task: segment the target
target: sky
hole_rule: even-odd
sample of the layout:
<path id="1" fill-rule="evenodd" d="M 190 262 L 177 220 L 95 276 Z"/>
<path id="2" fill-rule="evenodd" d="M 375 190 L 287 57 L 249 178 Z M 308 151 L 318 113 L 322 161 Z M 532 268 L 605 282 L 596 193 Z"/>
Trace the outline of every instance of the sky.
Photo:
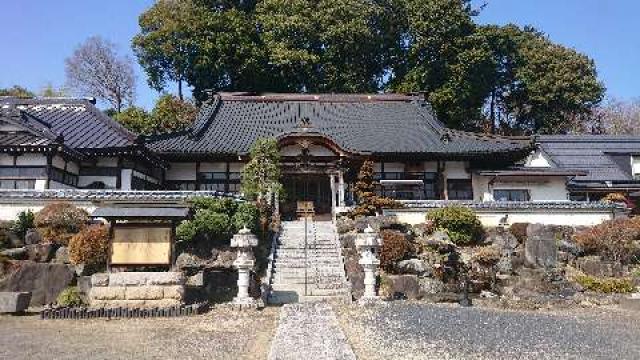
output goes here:
<path id="1" fill-rule="evenodd" d="M 138 31 L 137 18 L 144 10 L 153 4 L 154 0 L 64 0 L 60 1 L 42 0 L 1 0 L 3 4 L 0 8 L 0 33 L 3 41 L 0 59 L 0 87 L 8 87 L 17 84 L 37 92 L 50 84 L 57 88 L 64 86 L 64 61 L 80 43 L 90 36 L 98 35 L 116 44 L 121 52 L 134 59 L 137 76 L 136 104 L 150 109 L 159 94 L 147 86 L 145 74 L 135 61 L 131 48 L 131 40 Z M 640 10 L 640 0 L 474 0 L 477 4 L 488 3 L 476 20 L 484 24 L 505 24 L 532 25 L 546 33 L 552 41 L 574 48 L 595 60 L 599 75 L 606 87 L 608 96 L 623 99 L 640 98 L 640 38 L 637 26 Z"/>

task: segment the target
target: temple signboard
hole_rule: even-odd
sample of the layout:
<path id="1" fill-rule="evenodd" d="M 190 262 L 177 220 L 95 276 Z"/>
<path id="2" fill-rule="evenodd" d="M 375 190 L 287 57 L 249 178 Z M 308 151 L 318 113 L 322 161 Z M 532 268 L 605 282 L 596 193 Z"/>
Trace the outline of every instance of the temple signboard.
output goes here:
<path id="1" fill-rule="evenodd" d="M 172 238 L 172 227 L 148 226 L 141 224 L 116 224 L 113 229 L 113 233 L 110 264 L 118 266 L 121 265 L 171 265 Z"/>

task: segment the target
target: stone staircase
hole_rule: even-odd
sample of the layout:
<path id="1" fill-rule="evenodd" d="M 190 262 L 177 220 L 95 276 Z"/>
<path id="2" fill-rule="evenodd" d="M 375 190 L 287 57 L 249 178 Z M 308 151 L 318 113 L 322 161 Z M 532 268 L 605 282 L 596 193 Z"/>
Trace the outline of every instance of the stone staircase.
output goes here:
<path id="1" fill-rule="evenodd" d="M 272 266 L 271 283 L 271 292 L 268 298 L 269 303 L 278 304 L 313 301 L 350 301 L 351 297 L 349 284 L 346 278 L 337 232 L 334 224 L 329 221 L 315 221 L 308 219 L 305 225 L 305 220 L 282 222 L 282 229 Z"/>

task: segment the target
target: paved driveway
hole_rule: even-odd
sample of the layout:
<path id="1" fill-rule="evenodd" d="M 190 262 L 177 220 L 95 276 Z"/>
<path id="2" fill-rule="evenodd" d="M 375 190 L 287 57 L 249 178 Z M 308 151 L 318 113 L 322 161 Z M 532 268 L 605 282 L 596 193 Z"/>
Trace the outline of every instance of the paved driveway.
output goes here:
<path id="1" fill-rule="evenodd" d="M 447 305 L 397 304 L 361 311 L 351 308 L 343 308 L 338 311 L 341 324 L 358 358 L 367 359 L 617 359 L 640 359 L 640 316 L 636 313 L 627 314 L 620 311 L 596 309 L 582 310 L 560 313 L 547 313 L 504 311 L 476 308 L 463 308 Z"/>

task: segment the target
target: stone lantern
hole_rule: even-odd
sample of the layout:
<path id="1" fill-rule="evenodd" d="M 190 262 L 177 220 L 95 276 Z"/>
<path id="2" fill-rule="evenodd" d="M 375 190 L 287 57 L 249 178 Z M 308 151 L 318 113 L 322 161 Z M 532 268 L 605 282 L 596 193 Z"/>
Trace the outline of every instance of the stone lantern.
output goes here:
<path id="1" fill-rule="evenodd" d="M 238 278 L 237 282 L 238 288 L 238 295 L 233 299 L 233 303 L 239 305 L 247 305 L 254 306 L 257 304 L 255 300 L 249 296 L 250 272 L 253 268 L 255 263 L 255 258 L 253 254 L 252 248 L 258 246 L 258 239 L 250 230 L 245 227 L 232 237 L 230 246 L 237 249 L 237 257 L 233 264 L 233 265 L 238 271 Z"/>
<path id="2" fill-rule="evenodd" d="M 379 298 L 376 293 L 376 271 L 380 261 L 377 256 L 377 253 L 382 244 L 382 240 L 369 224 L 364 232 L 356 236 L 356 247 L 361 257 L 358 263 L 363 266 L 365 275 L 364 280 L 364 294 L 361 300 L 362 304 L 380 299 Z"/>

